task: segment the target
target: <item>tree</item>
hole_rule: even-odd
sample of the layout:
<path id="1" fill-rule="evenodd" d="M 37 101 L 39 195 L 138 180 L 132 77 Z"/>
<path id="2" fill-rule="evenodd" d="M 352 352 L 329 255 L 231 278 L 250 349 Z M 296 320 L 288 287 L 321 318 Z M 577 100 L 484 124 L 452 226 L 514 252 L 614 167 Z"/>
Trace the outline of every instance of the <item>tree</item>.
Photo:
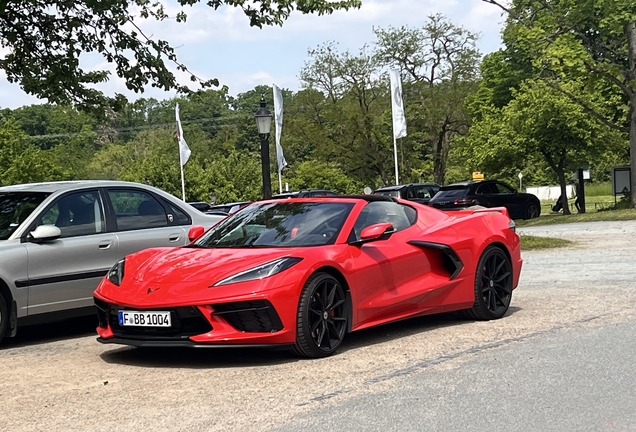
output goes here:
<path id="1" fill-rule="evenodd" d="M 502 109 L 493 108 L 483 114 L 482 119 L 474 124 L 466 141 L 469 164 L 476 170 L 486 170 L 504 177 L 512 177 L 532 163 L 542 162 L 547 164 L 558 180 L 564 202 L 564 213 L 569 214 L 566 195 L 566 173 L 598 158 L 601 154 L 614 151 L 623 144 L 619 133 L 607 127 L 588 115 L 583 108 L 558 91 L 553 89 L 541 81 L 529 80 L 521 84 L 519 91 L 513 92 L 514 99 Z M 563 83 L 564 89 L 577 94 L 590 106 L 602 113 L 604 103 L 599 94 L 585 94 L 576 83 Z"/>
<path id="2" fill-rule="evenodd" d="M 422 28 L 398 28 L 376 29 L 376 56 L 387 66 L 400 69 L 406 82 L 404 100 L 406 101 L 407 121 L 422 133 L 411 136 L 419 141 L 423 158 L 430 154 L 433 161 L 433 178 L 436 183 L 444 184 L 445 180 L 446 166 L 452 140 L 456 134 L 466 134 L 469 124 L 468 117 L 464 109 L 464 99 L 475 90 L 478 73 L 479 52 L 476 47 L 477 35 L 453 24 L 441 15 L 432 15 Z"/>
<path id="3" fill-rule="evenodd" d="M 514 0 L 509 8 L 495 0 L 482 0 L 499 7 L 508 13 L 508 23 L 504 32 L 504 40 L 509 50 L 518 52 L 530 59 L 536 76 L 541 78 L 550 86 L 559 91 L 584 108 L 587 113 L 610 127 L 629 135 L 632 174 L 631 183 L 631 204 L 636 209 L 636 9 L 633 0 Z M 600 113 L 582 99 L 562 86 L 562 82 L 578 78 L 586 78 L 589 86 L 605 86 L 610 92 L 622 95 L 624 106 L 611 113 Z"/>
<path id="4" fill-rule="evenodd" d="M 10 51 L 0 62 L 0 68 L 6 72 L 8 81 L 19 83 L 24 91 L 54 103 L 77 104 L 103 112 L 105 106 L 120 108 L 125 101 L 124 97 L 107 98 L 92 86 L 108 80 L 109 72 L 105 70 L 85 71 L 80 67 L 80 54 L 95 52 L 114 65 L 118 76 L 125 80 L 128 89 L 141 93 L 147 84 L 167 90 L 175 89 L 189 93 L 189 88 L 179 82 L 166 65 L 166 61 L 175 63 L 179 70 L 189 72 L 186 66 L 178 62 L 173 48 L 165 41 L 152 39 L 138 27 L 139 19 L 153 18 L 161 21 L 168 18 L 162 2 L 154 0 L 31 0 L 0 0 L 0 44 Z M 325 0 L 207 0 L 207 5 L 215 10 L 224 5 L 241 8 L 249 20 L 251 26 L 281 25 L 295 9 L 303 13 L 331 14 L 335 10 L 360 7 L 361 0 Z M 191 73 L 191 80 L 200 82 L 203 86 L 218 85 L 218 79 L 203 81 Z M 182 6 L 192 6 L 202 0 L 176 0 Z M 182 9 L 174 18 L 179 22 L 186 22 L 187 16 Z"/>

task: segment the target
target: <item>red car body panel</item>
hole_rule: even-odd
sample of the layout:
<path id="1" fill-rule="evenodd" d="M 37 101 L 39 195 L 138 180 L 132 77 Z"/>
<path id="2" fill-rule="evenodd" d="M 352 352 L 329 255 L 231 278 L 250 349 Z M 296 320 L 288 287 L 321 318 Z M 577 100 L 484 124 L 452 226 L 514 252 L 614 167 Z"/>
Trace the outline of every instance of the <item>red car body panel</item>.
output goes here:
<path id="1" fill-rule="evenodd" d="M 349 202 L 355 203 L 333 244 L 321 246 L 266 248 L 162 248 L 145 250 L 126 257 L 123 279 L 119 287 L 104 278 L 95 292 L 96 303 L 138 310 L 163 310 L 179 307 L 195 307 L 210 325 L 212 330 L 188 336 L 187 342 L 197 345 L 265 345 L 293 344 L 296 340 L 296 325 L 300 294 L 309 277 L 318 271 L 326 271 L 339 278 L 348 291 L 350 314 L 349 329 L 353 331 L 411 317 L 470 308 L 475 301 L 474 286 L 477 261 L 488 245 L 496 245 L 505 251 L 512 263 L 512 286 L 516 289 L 522 264 L 518 235 L 510 227 L 510 221 L 505 208 L 489 209 L 485 211 L 456 211 L 449 214 L 415 202 L 397 200 L 417 210 L 417 220 L 413 225 L 392 234 L 389 239 L 354 245 L 347 242 L 358 215 L 367 202 L 362 198 L 318 198 L 287 200 L 301 202 Z M 280 319 L 283 328 L 268 332 L 252 332 L 239 330 L 217 310 L 223 305 L 255 301 L 268 301 Z M 286 270 L 266 278 L 217 286 L 213 285 L 230 276 L 282 257 L 293 257 L 303 259 Z M 462 263 L 461 270 L 453 277 L 445 264 L 444 247 L 452 250 Z M 97 330 L 101 342 L 116 339 L 110 321 L 101 318 Z M 139 341 L 123 341 L 119 338 L 116 342 L 140 345 Z"/>

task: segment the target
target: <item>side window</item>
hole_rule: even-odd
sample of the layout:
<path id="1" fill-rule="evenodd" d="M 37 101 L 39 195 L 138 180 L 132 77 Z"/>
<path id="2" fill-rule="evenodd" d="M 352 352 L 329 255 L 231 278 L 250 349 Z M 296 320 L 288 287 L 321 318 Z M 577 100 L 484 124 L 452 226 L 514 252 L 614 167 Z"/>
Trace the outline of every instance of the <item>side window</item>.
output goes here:
<path id="1" fill-rule="evenodd" d="M 165 201 L 163 202 L 168 206 L 170 213 L 168 213 L 168 220 L 170 224 L 175 225 L 190 225 L 192 222 L 189 216 L 184 212 L 180 209 L 169 202 Z"/>
<path id="2" fill-rule="evenodd" d="M 118 231 L 123 231 L 150 228 L 163 227 L 168 225 L 168 220 L 166 212 L 163 206 L 150 194 L 140 190 L 122 189 L 121 190 L 111 189 L 108 193 L 115 213 Z"/>
<path id="3" fill-rule="evenodd" d="M 38 219 L 38 225 L 47 224 L 55 225 L 59 227 L 62 233 L 62 238 L 87 235 L 103 232 L 105 231 L 105 226 L 103 212 L 100 198 L 98 191 L 89 191 L 66 195 L 59 200 Z"/>
<path id="4" fill-rule="evenodd" d="M 511 188 L 506 185 L 502 183 L 498 183 L 495 185 L 498 190 L 499 193 L 504 194 L 513 194 L 514 192 Z"/>
<path id="5" fill-rule="evenodd" d="M 429 189 L 425 187 L 414 187 L 409 189 L 408 194 L 408 199 L 416 199 L 431 198 L 432 196 Z"/>
<path id="6" fill-rule="evenodd" d="M 392 202 L 371 202 L 364 207 L 354 225 L 354 232 L 355 240 L 359 240 L 361 231 L 368 226 L 379 223 L 387 222 L 391 223 L 396 231 L 402 230 L 412 225 L 416 219 L 416 211 L 411 207 Z"/>
<path id="7" fill-rule="evenodd" d="M 489 183 L 487 184 L 483 184 L 479 186 L 476 190 L 475 194 L 478 195 L 496 194 L 498 191 L 494 185 Z"/>

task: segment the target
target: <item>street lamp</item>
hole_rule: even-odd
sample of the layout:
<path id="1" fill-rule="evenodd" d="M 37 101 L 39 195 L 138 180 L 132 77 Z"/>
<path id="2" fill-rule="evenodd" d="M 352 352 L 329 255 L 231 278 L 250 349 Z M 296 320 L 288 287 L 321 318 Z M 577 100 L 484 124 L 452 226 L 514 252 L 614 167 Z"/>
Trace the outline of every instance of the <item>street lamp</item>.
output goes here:
<path id="1" fill-rule="evenodd" d="M 269 145 L 269 139 L 271 124 L 271 113 L 266 107 L 266 103 L 264 97 L 261 97 L 259 110 L 255 114 L 259 134 L 261 142 L 260 147 L 262 168 L 263 194 L 263 199 L 267 199 L 271 198 L 271 185 L 270 168 Z"/>

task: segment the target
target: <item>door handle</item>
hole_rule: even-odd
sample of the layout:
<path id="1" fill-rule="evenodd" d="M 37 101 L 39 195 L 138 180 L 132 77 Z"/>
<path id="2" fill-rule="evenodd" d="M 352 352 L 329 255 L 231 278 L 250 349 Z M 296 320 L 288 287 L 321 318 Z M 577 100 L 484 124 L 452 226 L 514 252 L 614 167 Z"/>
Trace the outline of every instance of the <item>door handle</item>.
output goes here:
<path id="1" fill-rule="evenodd" d="M 101 242 L 98 246 L 99 249 L 102 250 L 106 250 L 110 248 L 112 243 L 109 241 L 105 242 Z"/>
<path id="2" fill-rule="evenodd" d="M 177 234 L 178 235 L 172 235 L 169 237 L 169 241 L 172 242 L 178 242 L 180 240 L 181 236 Z"/>

